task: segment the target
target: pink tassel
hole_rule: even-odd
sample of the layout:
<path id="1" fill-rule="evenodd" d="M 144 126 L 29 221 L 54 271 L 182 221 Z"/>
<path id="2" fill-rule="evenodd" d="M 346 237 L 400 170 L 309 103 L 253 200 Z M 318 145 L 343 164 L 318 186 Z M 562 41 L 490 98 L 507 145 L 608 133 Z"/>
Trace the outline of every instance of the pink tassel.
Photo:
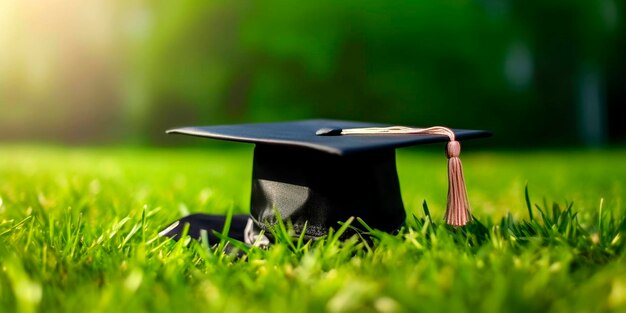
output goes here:
<path id="1" fill-rule="evenodd" d="M 458 141 L 450 141 L 447 145 L 448 169 L 448 198 L 447 209 L 445 215 L 445 219 L 447 224 L 458 227 L 465 225 L 471 221 L 471 216 L 467 193 L 464 179 L 462 163 L 459 157 L 461 148 Z"/>

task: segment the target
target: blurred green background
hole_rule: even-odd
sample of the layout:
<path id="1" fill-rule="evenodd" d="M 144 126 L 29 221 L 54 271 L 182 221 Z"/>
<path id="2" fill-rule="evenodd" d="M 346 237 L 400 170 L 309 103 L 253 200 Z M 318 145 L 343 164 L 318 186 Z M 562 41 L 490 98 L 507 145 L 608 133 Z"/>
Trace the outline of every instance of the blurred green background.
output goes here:
<path id="1" fill-rule="evenodd" d="M 619 113 L 626 99 L 626 37 L 624 1 L 612 0 L 542 0 L 296 1 L 149 1 L 12 0 L 0 2 L 0 140 L 87 144 L 159 144 L 193 142 L 165 137 L 164 129 L 185 125 L 274 121 L 307 118 L 336 118 L 421 126 L 444 125 L 459 128 L 489 129 L 496 134 L 488 145 L 508 147 L 597 146 L 626 143 L 626 126 Z"/>

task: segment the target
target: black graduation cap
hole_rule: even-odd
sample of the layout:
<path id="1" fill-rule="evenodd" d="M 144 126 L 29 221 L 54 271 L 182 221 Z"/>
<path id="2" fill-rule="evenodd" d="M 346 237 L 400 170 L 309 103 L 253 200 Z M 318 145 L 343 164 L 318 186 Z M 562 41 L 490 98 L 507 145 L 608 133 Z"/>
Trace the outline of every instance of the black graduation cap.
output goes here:
<path id="1" fill-rule="evenodd" d="M 448 141 L 449 179 L 448 209 L 446 213 L 447 223 L 460 227 L 471 219 L 463 180 L 461 164 L 458 158 L 460 147 L 457 140 L 490 136 L 488 132 L 476 130 L 450 129 L 442 127 L 422 128 L 413 128 L 370 123 L 318 119 L 288 122 L 188 127 L 169 130 L 169 134 L 180 134 L 255 144 L 253 163 L 250 216 L 234 216 L 229 237 L 242 240 L 249 244 L 259 240 L 268 243 L 267 238 L 258 236 L 263 231 L 267 235 L 270 228 L 278 222 L 277 215 L 284 220 L 290 220 L 298 237 L 303 231 L 306 238 L 316 238 L 327 234 L 329 229 L 354 216 L 363 219 L 370 227 L 389 232 L 396 230 L 404 223 L 406 217 L 396 170 L 395 149 L 414 145 Z M 182 232 L 184 223 L 189 223 L 188 234 L 198 239 L 201 229 L 221 232 L 225 217 L 196 214 L 179 220 L 163 231 L 162 235 L 176 238 Z"/>

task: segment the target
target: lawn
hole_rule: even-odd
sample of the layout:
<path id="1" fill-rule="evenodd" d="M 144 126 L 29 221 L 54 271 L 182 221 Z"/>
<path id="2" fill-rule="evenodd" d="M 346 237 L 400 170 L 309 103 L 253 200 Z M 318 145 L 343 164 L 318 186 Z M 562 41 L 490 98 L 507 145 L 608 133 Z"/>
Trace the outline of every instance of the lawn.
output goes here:
<path id="1" fill-rule="evenodd" d="M 405 205 L 409 214 L 406 227 L 394 236 L 373 231 L 371 242 L 354 237 L 346 241 L 337 240 L 339 232 L 315 242 L 293 242 L 282 239 L 268 250 L 250 249 L 246 257 L 239 258 L 223 253 L 222 245 L 210 251 L 205 242 L 175 241 L 157 237 L 160 229 L 188 212 L 243 213 L 248 211 L 252 150 L 210 145 L 207 149 L 67 148 L 40 146 L 0 146 L 0 312 L 9 312 L 343 312 L 583 312 L 626 311 L 625 221 L 626 177 L 626 150 L 578 151 L 487 152 L 468 148 L 462 156 L 472 209 L 479 222 L 460 230 L 441 226 L 446 194 L 446 162 L 443 154 L 403 148 L 398 154 L 398 167 Z M 533 211 L 527 209 L 526 184 Z M 422 202 L 426 201 L 431 215 L 425 216 Z"/>

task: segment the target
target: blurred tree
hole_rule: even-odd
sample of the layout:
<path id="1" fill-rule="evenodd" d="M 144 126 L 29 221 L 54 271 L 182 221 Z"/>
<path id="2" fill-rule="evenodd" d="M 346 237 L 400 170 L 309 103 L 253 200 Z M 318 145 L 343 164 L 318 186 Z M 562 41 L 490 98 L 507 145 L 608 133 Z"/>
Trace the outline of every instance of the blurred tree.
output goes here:
<path id="1" fill-rule="evenodd" d="M 489 119 L 485 115 L 516 114 L 526 111 L 517 101 L 506 101 L 514 93 L 523 98 L 527 92 L 511 91 L 503 77 L 503 53 L 509 40 L 510 23 L 505 20 L 489 19 L 480 5 L 474 2 L 436 1 L 381 3 L 376 1 L 308 2 L 291 5 L 287 1 L 274 0 L 261 3 L 219 3 L 191 2 L 171 4 L 158 9 L 153 35 L 140 59 L 149 62 L 151 88 L 154 98 L 156 129 L 178 123 L 173 116 L 183 114 L 180 123 L 236 122 L 318 117 L 357 119 L 419 125 L 448 124 L 460 127 L 504 127 L 503 119 Z"/>
<path id="2" fill-rule="evenodd" d="M 513 17 L 531 43 L 536 59 L 536 77 L 534 85 L 537 100 L 530 104 L 530 111 L 540 118 L 542 127 L 529 128 L 531 138 L 545 138 L 547 130 L 552 133 L 552 139 L 562 143 L 583 142 L 593 145 L 601 144 L 606 138 L 606 103 L 604 78 L 608 66 L 607 59 L 617 23 L 618 14 L 615 2 L 610 0 L 593 1 L 575 0 L 542 1 L 538 0 L 520 0 L 512 2 Z"/>
<path id="3" fill-rule="evenodd" d="M 149 62 L 154 107 L 151 111 L 154 129 L 181 124 L 259 121 L 320 117 L 365 120 L 417 125 L 445 124 L 459 127 L 492 129 L 499 135 L 494 142 L 522 144 L 575 144 L 592 131 L 600 132 L 592 140 L 601 140 L 605 123 L 604 80 L 607 57 L 618 16 L 611 0 L 590 3 L 586 1 L 438 1 L 432 0 L 392 2 L 368 1 L 306 1 L 295 4 L 282 0 L 269 0 L 262 3 L 182 1 L 156 8 L 155 27 L 142 59 Z M 595 129 L 587 126 L 595 120 L 598 124 Z M 596 112 L 594 117 L 580 112 Z"/>
<path id="4" fill-rule="evenodd" d="M 374 121 L 421 126 L 440 124 L 463 128 L 486 128 L 498 134 L 488 144 L 533 145 L 601 144 L 608 137 L 614 141 L 626 139 L 626 125 L 617 117 L 624 95 L 624 3 L 616 0 L 431 0 L 386 2 L 377 0 L 307 1 L 266 0 L 261 2 L 213 0 L 83 2 L 72 0 L 61 0 L 50 6 L 27 2 L 0 2 L 0 78 L 0 133 L 6 138 L 60 138 L 88 142 L 119 139 L 129 142 L 163 142 L 165 129 L 179 125 L 269 121 L 318 117 Z"/>

